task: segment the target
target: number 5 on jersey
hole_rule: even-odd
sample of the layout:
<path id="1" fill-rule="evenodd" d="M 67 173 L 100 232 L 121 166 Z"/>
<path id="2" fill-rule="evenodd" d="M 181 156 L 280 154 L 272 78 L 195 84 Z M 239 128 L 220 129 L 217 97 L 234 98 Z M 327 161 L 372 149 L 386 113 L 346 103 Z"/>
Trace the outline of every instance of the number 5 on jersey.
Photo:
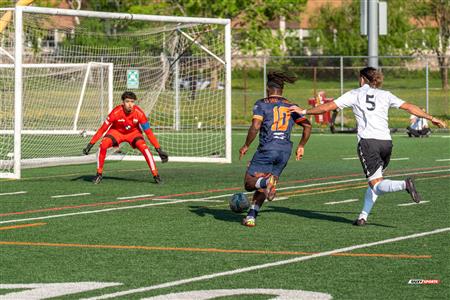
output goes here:
<path id="1" fill-rule="evenodd" d="M 375 103 L 374 101 L 370 101 L 373 97 L 374 99 L 374 95 L 366 95 L 366 103 L 370 104 L 370 107 L 368 104 L 367 109 L 367 110 L 372 111 L 375 109 Z"/>

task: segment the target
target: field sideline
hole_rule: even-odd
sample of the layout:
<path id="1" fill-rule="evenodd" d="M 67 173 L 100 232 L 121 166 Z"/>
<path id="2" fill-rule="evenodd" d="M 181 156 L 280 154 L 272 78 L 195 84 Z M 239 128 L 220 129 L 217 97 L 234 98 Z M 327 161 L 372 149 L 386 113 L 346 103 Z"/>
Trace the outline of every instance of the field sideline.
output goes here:
<path id="1" fill-rule="evenodd" d="M 143 299 L 162 299 L 163 295 L 174 294 L 163 299 L 211 299 L 216 296 L 222 299 L 271 299 L 276 295 L 284 295 L 285 299 L 378 299 L 382 298 L 399 299 L 446 299 L 450 298 L 449 269 L 450 225 L 448 197 L 450 178 L 449 135 L 434 135 L 427 139 L 410 139 L 400 134 L 394 136 L 394 150 L 387 177 L 398 179 L 413 175 L 425 201 L 413 205 L 407 193 L 398 193 L 380 196 L 365 228 L 350 225 L 361 209 L 365 184 L 359 160 L 355 159 L 356 138 L 352 135 L 313 135 L 302 161 L 291 160 L 282 176 L 275 201 L 265 204 L 254 228 L 247 228 L 239 224 L 244 215 L 232 213 L 226 204 L 231 194 L 241 191 L 245 166 L 256 146 L 252 146 L 244 161 L 239 161 L 236 154 L 246 135 L 240 133 L 233 135 L 233 164 L 205 164 L 179 163 L 157 164 L 165 185 L 154 185 L 143 162 L 106 162 L 104 181 L 98 187 L 89 182 L 95 170 L 94 164 L 24 170 L 24 180 L 1 180 L 0 185 L 0 245 L 2 260 L 0 271 L 0 299 L 22 298 L 44 291 L 37 299 L 52 297 L 59 299 Z"/>

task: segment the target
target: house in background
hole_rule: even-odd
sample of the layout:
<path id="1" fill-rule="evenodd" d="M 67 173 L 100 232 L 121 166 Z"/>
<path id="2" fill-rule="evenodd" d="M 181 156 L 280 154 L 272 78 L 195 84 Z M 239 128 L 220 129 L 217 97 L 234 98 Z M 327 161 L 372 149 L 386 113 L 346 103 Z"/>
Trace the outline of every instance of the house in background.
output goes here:
<path id="1" fill-rule="evenodd" d="M 310 37 L 311 33 L 314 29 L 311 24 L 311 19 L 315 16 L 319 14 L 321 7 L 328 5 L 338 8 L 347 3 L 352 1 L 350 0 L 308 0 L 305 7 L 304 11 L 300 12 L 299 16 L 300 22 L 296 21 L 286 21 L 286 17 L 282 17 L 268 22 L 268 27 L 272 29 L 272 34 L 275 35 L 279 32 L 286 38 L 296 38 L 302 47 L 304 40 Z M 317 53 L 312 53 L 313 50 L 307 48 L 303 48 L 306 55 L 319 54 Z M 286 41 L 281 47 L 283 52 L 287 51 Z"/>

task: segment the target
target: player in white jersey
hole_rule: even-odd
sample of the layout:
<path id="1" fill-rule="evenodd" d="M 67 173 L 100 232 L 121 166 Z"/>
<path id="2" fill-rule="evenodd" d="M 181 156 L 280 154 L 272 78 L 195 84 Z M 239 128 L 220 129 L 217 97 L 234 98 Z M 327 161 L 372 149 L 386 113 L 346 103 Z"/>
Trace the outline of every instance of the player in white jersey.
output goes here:
<path id="1" fill-rule="evenodd" d="M 416 190 L 415 184 L 411 178 L 399 181 L 383 179 L 383 173 L 389 163 L 392 150 L 392 141 L 388 124 L 388 111 L 391 107 L 403 109 L 416 116 L 429 120 L 435 125 L 441 128 L 447 126 L 444 122 L 428 114 L 416 105 L 403 101 L 388 91 L 379 89 L 383 82 L 383 74 L 374 68 L 368 67 L 361 70 L 359 80 L 360 88 L 349 91 L 334 101 L 326 103 L 310 109 L 305 110 L 297 106 L 290 106 L 290 111 L 305 115 L 322 114 L 329 111 L 351 107 L 355 116 L 358 127 L 358 154 L 369 185 L 365 195 L 364 206 L 359 216 L 353 224 L 360 226 L 365 225 L 369 214 L 378 196 L 385 193 L 405 190 L 410 194 L 413 201 L 420 202 L 421 196 Z"/>

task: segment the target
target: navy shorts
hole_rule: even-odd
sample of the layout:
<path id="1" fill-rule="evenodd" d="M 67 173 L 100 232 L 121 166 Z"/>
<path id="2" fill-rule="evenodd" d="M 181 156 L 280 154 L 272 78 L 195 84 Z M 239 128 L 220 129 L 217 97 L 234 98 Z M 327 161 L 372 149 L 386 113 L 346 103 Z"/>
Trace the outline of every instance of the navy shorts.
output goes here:
<path id="1" fill-rule="evenodd" d="M 247 170 L 247 173 L 252 176 L 255 176 L 256 173 L 270 173 L 278 177 L 279 177 L 287 164 L 291 154 L 291 152 L 282 151 L 266 150 L 257 150 L 253 157 Z"/>

